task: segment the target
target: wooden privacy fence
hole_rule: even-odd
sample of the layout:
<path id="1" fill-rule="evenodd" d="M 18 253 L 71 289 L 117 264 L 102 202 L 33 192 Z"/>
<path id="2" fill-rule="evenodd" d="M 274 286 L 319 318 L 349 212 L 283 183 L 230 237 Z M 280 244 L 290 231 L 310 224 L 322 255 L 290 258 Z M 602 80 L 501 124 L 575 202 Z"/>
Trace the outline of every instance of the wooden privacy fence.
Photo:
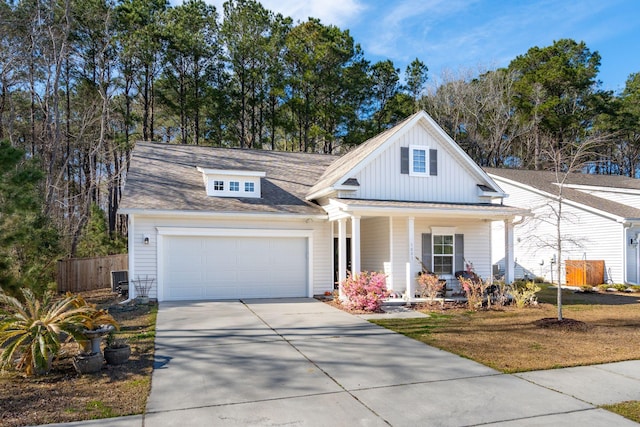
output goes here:
<path id="1" fill-rule="evenodd" d="M 56 274 L 58 292 L 64 292 L 69 291 L 74 292 L 85 291 L 104 288 L 111 287 L 111 271 L 115 271 L 128 270 L 128 254 L 119 254 L 100 257 L 67 259 L 58 261 Z"/>
<path id="2" fill-rule="evenodd" d="M 566 260 L 566 284 L 569 286 L 582 286 L 587 285 L 594 286 L 599 285 L 604 283 L 604 278 L 605 264 L 604 260 Z"/>

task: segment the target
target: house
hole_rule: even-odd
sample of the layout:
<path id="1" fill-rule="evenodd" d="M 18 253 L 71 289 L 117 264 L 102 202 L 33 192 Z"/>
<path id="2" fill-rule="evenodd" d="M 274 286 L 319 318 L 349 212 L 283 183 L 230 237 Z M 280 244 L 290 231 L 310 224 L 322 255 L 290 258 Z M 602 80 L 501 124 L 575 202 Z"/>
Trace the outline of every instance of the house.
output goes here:
<path id="1" fill-rule="evenodd" d="M 155 279 L 150 296 L 159 300 L 231 299 L 264 297 L 308 297 L 334 290 L 334 284 L 346 277 L 348 271 L 384 271 L 389 289 L 413 298 L 420 261 L 455 285 L 454 272 L 465 269 L 465 261 L 472 263 L 477 274 L 488 279 L 491 274 L 491 222 L 501 221 L 508 225 L 504 240 L 510 254 L 512 223 L 527 211 L 503 205 L 504 191 L 424 112 L 419 112 L 340 157 L 318 154 L 143 143 L 135 145 L 119 212 L 129 216 L 129 277 Z"/>
<path id="2" fill-rule="evenodd" d="M 509 203 L 532 209 L 533 215 L 514 228 L 514 252 L 516 261 L 527 270 L 547 279 L 557 279 L 555 260 L 558 223 L 562 239 L 562 266 L 569 260 L 590 260 L 604 261 L 604 282 L 640 284 L 640 249 L 638 243 L 640 228 L 640 180 L 622 176 L 608 176 L 573 173 L 568 174 L 562 189 L 563 200 L 561 216 L 555 214 L 560 187 L 555 172 L 484 168 L 486 172 L 509 194 Z M 504 265 L 500 246 L 494 246 L 494 261 Z M 499 236 L 503 231 L 498 223 L 493 230 Z M 560 279 L 565 284 L 565 272 Z"/>

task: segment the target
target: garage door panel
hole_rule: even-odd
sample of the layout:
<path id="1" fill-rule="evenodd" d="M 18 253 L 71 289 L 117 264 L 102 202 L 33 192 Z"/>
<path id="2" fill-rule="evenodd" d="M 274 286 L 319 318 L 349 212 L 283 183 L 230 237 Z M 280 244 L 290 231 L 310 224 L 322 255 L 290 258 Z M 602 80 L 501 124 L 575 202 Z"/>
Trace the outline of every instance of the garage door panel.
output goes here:
<path id="1" fill-rule="evenodd" d="M 227 299 L 248 298 L 293 297 L 307 296 L 307 238 L 247 237 L 166 236 L 164 240 L 163 254 L 163 297 L 168 300 L 191 299 Z"/>
<path id="2" fill-rule="evenodd" d="M 183 286 L 181 287 L 171 288 L 167 297 L 167 299 L 202 299 L 202 286 Z"/>

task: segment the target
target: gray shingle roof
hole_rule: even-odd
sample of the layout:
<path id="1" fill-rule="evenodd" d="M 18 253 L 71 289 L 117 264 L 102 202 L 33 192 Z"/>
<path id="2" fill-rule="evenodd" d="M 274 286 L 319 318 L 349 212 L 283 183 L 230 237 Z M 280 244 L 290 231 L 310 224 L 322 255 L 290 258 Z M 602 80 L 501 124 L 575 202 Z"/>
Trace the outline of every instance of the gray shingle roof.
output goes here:
<path id="1" fill-rule="evenodd" d="M 328 166 L 336 160 L 337 156 L 305 153 L 231 149 L 197 146 L 174 145 L 139 142 L 134 149 L 120 208 L 125 213 L 130 210 L 168 210 L 239 213 L 272 213 L 314 215 L 325 215 L 324 209 L 304 198 L 311 186 L 316 183 Z M 234 170 L 243 170 L 265 172 L 266 176 L 261 182 L 263 198 L 236 198 L 207 196 L 202 175 L 195 167 Z"/>
<path id="2" fill-rule="evenodd" d="M 341 198 L 339 202 L 354 207 L 389 208 L 423 210 L 427 212 L 431 210 L 440 213 L 445 210 L 475 212 L 480 211 L 489 213 L 493 212 L 511 215 L 524 215 L 529 214 L 529 210 L 525 208 L 518 208 L 506 205 L 486 203 L 456 203 L 434 202 L 416 202 L 360 199 L 347 199 Z"/>
<path id="3" fill-rule="evenodd" d="M 326 170 L 315 185 L 308 192 L 308 196 L 320 191 L 331 187 L 337 184 L 343 184 L 336 181 L 340 179 L 366 158 L 395 134 L 402 129 L 402 127 L 421 112 L 417 112 L 406 119 L 389 129 L 364 142 L 341 157 L 330 166 Z"/>
<path id="4" fill-rule="evenodd" d="M 555 172 L 511 169 L 483 168 L 488 174 L 514 181 L 553 195 L 558 195 L 558 186 Z M 640 219 L 640 209 L 592 195 L 566 186 L 563 190 L 563 196 L 568 200 L 627 219 Z M 629 189 L 640 189 L 640 180 L 621 176 L 607 176 L 570 173 L 565 182 L 569 184 Z"/>

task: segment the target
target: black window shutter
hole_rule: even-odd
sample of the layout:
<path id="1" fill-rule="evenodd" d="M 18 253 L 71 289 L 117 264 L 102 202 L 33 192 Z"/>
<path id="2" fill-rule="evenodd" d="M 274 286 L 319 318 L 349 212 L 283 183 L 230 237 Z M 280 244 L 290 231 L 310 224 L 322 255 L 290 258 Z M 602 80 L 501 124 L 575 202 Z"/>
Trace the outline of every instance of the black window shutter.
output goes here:
<path id="1" fill-rule="evenodd" d="M 455 239 L 454 243 L 455 245 L 455 256 L 454 263 L 455 269 L 454 273 L 456 272 L 465 270 L 464 261 L 464 234 L 455 234 Z"/>
<path id="2" fill-rule="evenodd" d="M 437 176 L 438 172 L 437 151 L 436 149 L 430 149 L 429 152 L 429 157 L 430 167 L 429 171 L 431 176 Z"/>
<path id="3" fill-rule="evenodd" d="M 429 232 L 429 234 L 422 234 L 422 262 L 425 268 L 429 271 L 433 271 L 432 262 L 432 236 Z"/>
<path id="4" fill-rule="evenodd" d="M 401 147 L 401 174 L 409 174 L 409 148 L 407 147 Z"/>

